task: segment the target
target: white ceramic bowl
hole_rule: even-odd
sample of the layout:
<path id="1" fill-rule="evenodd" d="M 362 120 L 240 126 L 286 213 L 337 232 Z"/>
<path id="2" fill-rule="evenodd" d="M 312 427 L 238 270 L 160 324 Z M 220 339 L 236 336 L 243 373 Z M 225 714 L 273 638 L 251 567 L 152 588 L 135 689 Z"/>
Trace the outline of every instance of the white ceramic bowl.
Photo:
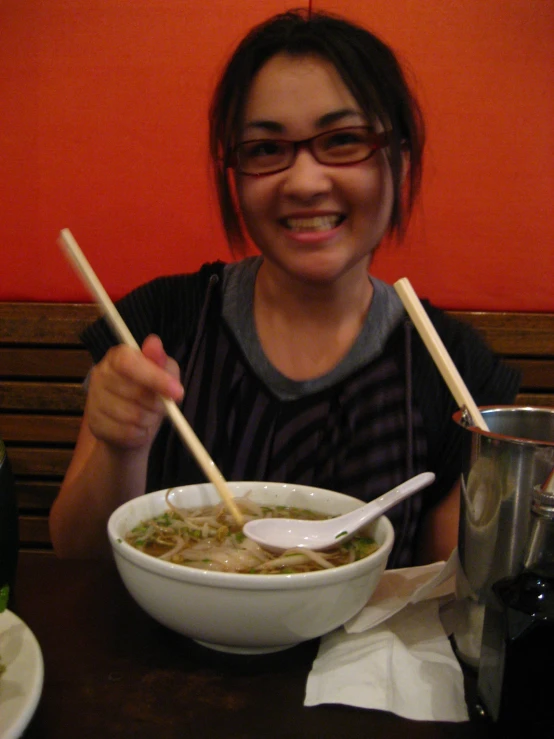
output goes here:
<path id="1" fill-rule="evenodd" d="M 199 570 L 157 559 L 134 548 L 124 541 L 125 536 L 137 523 L 166 511 L 166 490 L 162 490 L 138 497 L 120 506 L 109 518 L 108 533 L 117 567 L 127 589 L 139 605 L 158 622 L 206 646 L 222 651 L 250 654 L 274 652 L 322 635 L 340 626 L 360 611 L 373 593 L 385 568 L 394 540 L 393 527 L 384 515 L 368 526 L 368 531 L 381 547 L 367 558 L 333 569 L 290 575 L 268 575 L 223 573 Z M 336 492 L 300 485 L 257 482 L 229 482 L 233 495 L 240 496 L 249 491 L 253 500 L 271 505 L 300 506 L 333 515 L 347 512 L 363 504 L 359 500 Z M 219 502 L 219 497 L 211 483 L 174 488 L 170 494 L 172 502 L 179 507 L 190 508 Z"/>

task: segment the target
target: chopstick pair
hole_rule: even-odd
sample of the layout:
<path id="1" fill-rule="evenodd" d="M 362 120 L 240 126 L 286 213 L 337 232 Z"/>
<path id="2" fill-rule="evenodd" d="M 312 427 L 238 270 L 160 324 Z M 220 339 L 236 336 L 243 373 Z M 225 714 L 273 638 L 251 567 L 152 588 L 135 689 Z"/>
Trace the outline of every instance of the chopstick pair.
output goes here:
<path id="1" fill-rule="evenodd" d="M 140 351 L 140 347 L 133 336 L 84 255 L 68 228 L 61 230 L 59 237 L 59 242 L 70 262 L 96 301 L 111 327 L 121 342 Z M 164 405 L 165 411 L 182 440 L 193 455 L 208 479 L 212 482 L 223 501 L 239 526 L 243 525 L 244 519 L 234 500 L 231 492 L 224 477 L 173 400 L 160 396 Z"/>

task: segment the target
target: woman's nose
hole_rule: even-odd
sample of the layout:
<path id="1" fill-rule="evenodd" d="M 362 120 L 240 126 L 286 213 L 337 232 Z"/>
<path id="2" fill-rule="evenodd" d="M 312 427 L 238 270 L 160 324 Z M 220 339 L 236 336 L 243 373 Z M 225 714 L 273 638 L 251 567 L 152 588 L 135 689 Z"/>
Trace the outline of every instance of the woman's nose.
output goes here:
<path id="1" fill-rule="evenodd" d="M 284 172 L 285 177 L 283 185 L 283 191 L 286 195 L 307 198 L 312 198 L 318 195 L 328 193 L 333 185 L 329 173 L 329 167 L 319 163 L 308 149 L 303 147 L 297 153 L 294 161 L 291 167 Z"/>

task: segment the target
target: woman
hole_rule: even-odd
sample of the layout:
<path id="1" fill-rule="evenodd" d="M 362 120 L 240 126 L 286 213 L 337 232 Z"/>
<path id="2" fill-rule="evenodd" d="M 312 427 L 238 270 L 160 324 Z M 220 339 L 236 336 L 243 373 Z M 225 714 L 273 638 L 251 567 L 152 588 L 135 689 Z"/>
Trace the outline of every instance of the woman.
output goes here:
<path id="1" fill-rule="evenodd" d="M 158 393 L 176 401 L 227 479 L 257 479 L 304 483 L 334 489 L 368 500 L 414 474 L 429 469 L 437 475 L 435 486 L 390 511 L 397 536 L 389 567 L 448 556 L 457 538 L 456 482 L 460 472 L 459 433 L 451 419 L 455 407 L 447 389 L 410 324 L 393 288 L 367 275 L 372 256 L 386 234 L 402 233 L 419 186 L 424 135 L 420 113 L 392 51 L 368 31 L 327 14 L 296 11 L 277 16 L 252 30 L 235 51 L 216 89 L 211 110 L 211 151 L 223 220 L 232 249 L 241 250 L 250 238 L 262 256 L 227 264 L 207 264 L 195 275 L 162 277 L 128 295 L 117 306 L 142 347 L 142 354 L 116 343 L 103 321 L 86 330 L 84 338 L 96 364 L 90 374 L 87 403 L 75 453 L 50 517 L 54 549 L 63 556 L 98 554 L 106 547 L 106 519 L 119 504 L 146 491 L 204 480 L 202 474 L 164 417 Z M 500 365 L 470 330 L 429 306 L 430 314 L 478 404 L 511 402 L 518 386 L 513 372 Z"/>

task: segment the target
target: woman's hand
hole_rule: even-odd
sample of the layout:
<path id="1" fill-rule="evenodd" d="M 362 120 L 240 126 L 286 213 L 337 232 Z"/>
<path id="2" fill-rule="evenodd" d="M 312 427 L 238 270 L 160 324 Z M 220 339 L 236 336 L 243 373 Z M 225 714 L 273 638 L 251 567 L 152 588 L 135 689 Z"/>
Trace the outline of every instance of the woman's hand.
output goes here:
<path id="1" fill-rule="evenodd" d="M 180 374 L 177 362 L 166 355 L 160 338 L 151 334 L 144 341 L 141 352 L 124 345 L 119 345 L 110 349 L 100 363 L 94 367 L 91 373 L 87 401 L 87 417 L 90 430 L 97 439 L 122 450 L 137 450 L 146 446 L 150 447 L 164 416 L 164 408 L 160 395 L 178 402 L 182 399 L 184 391 L 179 379 Z"/>
<path id="2" fill-rule="evenodd" d="M 164 415 L 164 407 L 159 395 L 178 401 L 182 399 L 184 390 L 179 380 L 180 373 L 177 363 L 166 355 L 159 337 L 152 335 L 145 339 L 141 352 L 123 345 L 112 348 L 92 371 L 85 410 L 74 453 L 58 495 L 50 511 L 50 531 L 55 550 L 61 557 L 89 557 L 109 553 L 106 526 L 109 516 L 118 505 L 145 492 L 148 458 L 151 445 Z"/>

